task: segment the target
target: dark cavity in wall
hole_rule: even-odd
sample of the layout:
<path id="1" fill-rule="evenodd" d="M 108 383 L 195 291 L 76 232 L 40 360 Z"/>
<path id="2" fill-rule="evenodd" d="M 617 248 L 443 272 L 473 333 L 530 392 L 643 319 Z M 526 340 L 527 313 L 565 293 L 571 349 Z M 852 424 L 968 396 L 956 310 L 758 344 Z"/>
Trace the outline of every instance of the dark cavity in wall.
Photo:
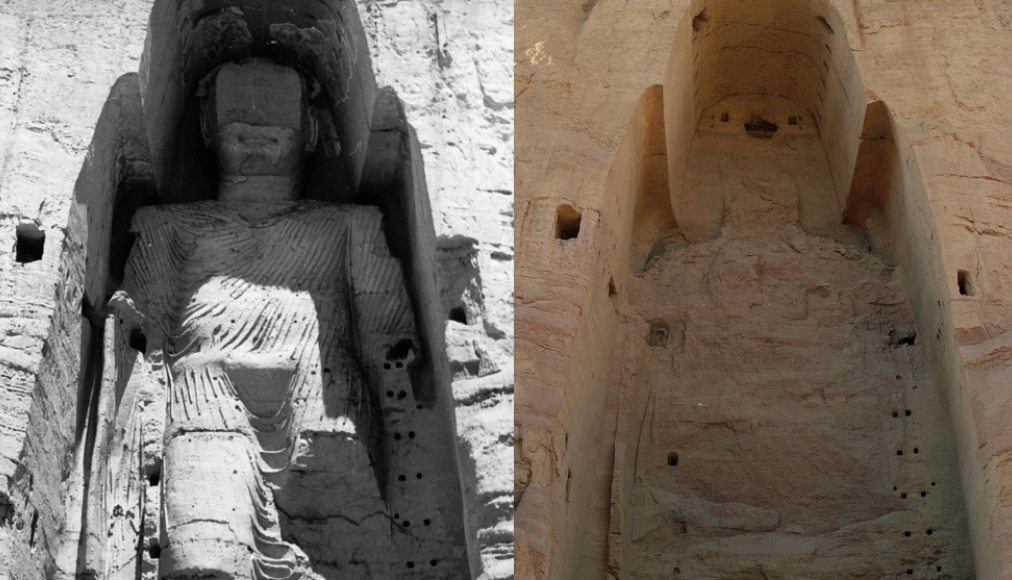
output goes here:
<path id="1" fill-rule="evenodd" d="M 745 129 L 750 136 L 763 139 L 769 139 L 773 137 L 778 130 L 778 126 L 759 115 L 753 115 L 745 125 Z"/>
<path id="2" fill-rule="evenodd" d="M 667 345 L 669 331 L 667 326 L 664 323 L 651 323 L 648 335 L 648 344 L 651 348 L 660 349 L 664 349 Z"/>
<path id="3" fill-rule="evenodd" d="M 135 328 L 130 331 L 129 338 L 129 346 L 133 349 L 141 353 L 146 353 L 147 340 L 143 331 L 139 328 Z"/>
<path id="4" fill-rule="evenodd" d="M 41 231 L 38 226 L 32 223 L 22 223 L 16 227 L 16 243 L 15 250 L 17 263 L 28 263 L 41 260 L 44 252 L 45 238 L 45 232 Z"/>
<path id="5" fill-rule="evenodd" d="M 960 295 L 965 296 L 975 296 L 975 290 L 972 283 L 971 277 L 969 272 L 965 270 L 959 270 L 957 276 L 957 283 Z"/>
<path id="6" fill-rule="evenodd" d="M 556 239 L 568 240 L 577 238 L 580 232 L 582 218 L 580 213 L 575 209 L 568 205 L 559 205 L 556 214 Z"/>
<path id="7" fill-rule="evenodd" d="M 692 25 L 693 31 L 700 31 L 706 24 L 708 20 L 707 14 L 705 9 L 695 16 L 692 21 Z"/>
<path id="8" fill-rule="evenodd" d="M 461 306 L 458 306 L 451 309 L 449 315 L 449 320 L 457 322 L 463 324 L 468 324 L 467 316 L 465 308 Z"/>

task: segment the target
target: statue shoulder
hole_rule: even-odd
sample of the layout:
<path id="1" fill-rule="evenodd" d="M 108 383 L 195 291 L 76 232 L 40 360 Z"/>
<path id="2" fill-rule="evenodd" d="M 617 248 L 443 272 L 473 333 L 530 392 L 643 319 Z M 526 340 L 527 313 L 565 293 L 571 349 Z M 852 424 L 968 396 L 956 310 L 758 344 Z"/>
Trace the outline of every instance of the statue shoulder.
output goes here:
<path id="1" fill-rule="evenodd" d="M 139 233 L 167 227 L 171 228 L 181 226 L 196 226 L 206 224 L 210 221 L 215 221 L 215 217 L 203 204 L 195 203 L 188 204 L 173 204 L 146 206 L 138 209 L 131 221 L 131 232 Z"/>
<path id="2" fill-rule="evenodd" d="M 344 223 L 353 228 L 380 229 L 382 221 L 382 212 L 378 207 L 365 205 L 339 204 L 311 201 L 304 201 L 297 206 L 296 210 L 317 217 Z"/>

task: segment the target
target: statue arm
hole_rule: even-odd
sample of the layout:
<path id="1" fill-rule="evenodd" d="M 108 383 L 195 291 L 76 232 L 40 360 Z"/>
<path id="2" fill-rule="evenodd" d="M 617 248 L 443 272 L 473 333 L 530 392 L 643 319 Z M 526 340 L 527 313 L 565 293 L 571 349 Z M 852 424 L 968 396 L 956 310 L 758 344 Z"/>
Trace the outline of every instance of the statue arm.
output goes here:
<path id="1" fill-rule="evenodd" d="M 133 568 L 137 559 L 143 557 L 136 547 L 156 543 L 158 532 L 160 489 L 149 482 L 160 478 L 161 450 L 166 404 L 166 380 L 163 368 L 163 316 L 160 312 L 165 281 L 164 276 L 153 277 L 147 272 L 158 271 L 142 264 L 152 251 L 159 252 L 158 242 L 151 243 L 141 234 L 129 256 L 123 287 L 115 292 L 107 304 L 102 341 L 101 377 L 94 412 L 95 430 L 86 517 L 88 531 L 86 557 L 92 569 L 108 571 Z"/>
<path id="2" fill-rule="evenodd" d="M 90 568 L 111 573 L 116 570 L 133 569 L 141 555 L 136 547 L 157 541 L 159 488 L 147 484 L 159 469 L 161 458 L 161 435 L 165 411 L 165 381 L 160 369 L 160 354 L 147 346 L 144 333 L 147 317 L 134 299 L 121 289 L 109 301 L 103 332 L 102 374 L 94 413 L 95 437 L 91 453 L 93 466 L 88 487 L 86 556 Z"/>
<path id="3" fill-rule="evenodd" d="M 349 225 L 349 263 L 347 269 L 354 321 L 357 331 L 362 361 L 370 375 L 383 369 L 388 364 L 405 366 L 420 354 L 412 306 L 399 261 L 390 254 L 382 227 L 382 215 L 375 208 L 355 208 L 355 214 Z"/>

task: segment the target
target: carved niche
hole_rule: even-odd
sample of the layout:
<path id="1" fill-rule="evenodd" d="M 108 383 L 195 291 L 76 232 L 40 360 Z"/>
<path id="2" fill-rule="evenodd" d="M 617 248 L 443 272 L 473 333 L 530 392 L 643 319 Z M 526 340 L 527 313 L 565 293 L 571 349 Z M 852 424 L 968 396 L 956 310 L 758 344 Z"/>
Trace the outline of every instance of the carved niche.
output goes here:
<path id="1" fill-rule="evenodd" d="M 178 2 L 156 1 L 139 81 L 113 96 L 141 101 L 134 114 L 121 117 L 115 186 L 91 196 L 85 304 L 95 345 L 85 363 L 77 453 L 82 458 L 69 480 L 68 522 L 59 568 L 100 578 L 467 578 L 474 559 L 465 537 L 442 333 L 430 305 L 439 301 L 427 258 L 435 244 L 417 145 L 394 92 L 375 88 L 365 41 L 353 2 Z"/>

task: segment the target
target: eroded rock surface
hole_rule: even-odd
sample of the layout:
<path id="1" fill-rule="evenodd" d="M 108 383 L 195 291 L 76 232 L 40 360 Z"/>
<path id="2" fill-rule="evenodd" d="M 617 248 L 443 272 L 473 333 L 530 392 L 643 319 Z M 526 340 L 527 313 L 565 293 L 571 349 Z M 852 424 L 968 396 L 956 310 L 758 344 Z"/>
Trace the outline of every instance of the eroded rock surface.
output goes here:
<path id="1" fill-rule="evenodd" d="M 1007 2 L 694 1 L 601 2 L 518 3 L 517 57 L 519 219 L 517 456 L 518 570 L 523 577 L 924 577 L 1008 577 L 1007 428 L 1001 416 L 1009 401 L 998 386 L 1005 370 L 1007 209 L 1000 200 L 1010 191 L 1003 134 L 1010 127 L 1007 41 L 1010 10 Z"/>
<path id="2" fill-rule="evenodd" d="M 369 566 L 355 555 L 381 551 L 361 533 L 349 544 L 331 545 L 335 529 L 351 530 L 359 521 L 387 529 L 397 547 L 383 556 L 397 560 L 393 574 L 440 578 L 459 564 L 497 579 L 512 576 L 512 515 L 507 464 L 511 447 L 512 255 L 512 162 L 509 43 L 513 10 L 504 2 L 486 2 L 457 8 L 420 3 L 361 4 L 362 23 L 354 53 L 371 55 L 380 85 L 394 85 L 422 143 L 414 142 L 418 158 L 425 157 L 436 232 L 440 237 L 472 236 L 478 243 L 467 255 L 474 268 L 449 264 L 438 280 L 426 273 L 447 304 L 427 341 L 453 328 L 461 283 L 444 280 L 460 277 L 470 283 L 467 349 L 449 354 L 461 368 L 469 368 L 475 352 L 483 352 L 481 395 L 444 399 L 438 411 L 419 408 L 409 379 L 392 379 L 392 404 L 380 413 L 389 427 L 373 445 L 406 452 L 376 480 L 390 500 L 382 516 L 363 508 L 364 519 L 328 520 L 303 510 L 304 493 L 290 506 L 293 517 L 280 513 L 280 533 L 287 542 L 343 553 L 339 567 Z M 96 289 L 86 278 L 84 264 L 108 259 L 88 244 L 89 232 L 111 225 L 93 217 L 112 208 L 88 206 L 89 192 L 124 189 L 140 193 L 154 181 L 143 130 L 136 131 L 140 105 L 136 78 L 127 75 L 116 84 L 96 130 L 96 118 L 117 75 L 137 69 L 152 2 L 16 4 L 4 8 L 12 33 L 5 36 L 12 70 L 8 103 L 12 139 L 8 140 L 2 200 L 12 216 L 11 231 L 20 223 L 38 224 L 47 237 L 42 261 L 19 263 L 13 247 L 10 261 L 23 271 L 4 269 L 3 280 L 16 290 L 12 303 L 39 320 L 18 319 L 3 346 L 16 348 L 23 361 L 3 368 L 23 373 L 25 388 L 7 401 L 3 451 L 6 516 L 0 534 L 0 568 L 19 579 L 53 576 L 63 536 L 82 527 L 64 514 L 85 496 L 68 474 L 90 460 L 71 449 L 86 415 L 76 392 L 91 379 L 79 375 L 80 361 L 104 346 L 79 314 L 95 319 L 105 301 L 82 304 L 82 296 Z M 130 489 L 130 500 L 143 496 L 141 504 L 119 510 L 109 503 L 110 515 L 143 540 L 144 574 L 162 554 L 157 519 L 166 466 L 153 454 L 124 453 L 122 469 L 136 472 L 145 489 Z M 145 411 L 122 424 L 128 431 L 116 437 L 157 439 L 163 424 L 156 409 L 163 386 L 154 381 L 129 396 Z M 430 549 L 454 534 L 444 524 L 446 511 L 416 499 L 434 493 L 451 502 L 464 502 L 467 522 L 451 525 L 467 527 L 468 555 Z M 433 447 L 465 468 L 451 483 L 443 479 L 444 467 L 405 450 L 411 447 Z M 467 422 L 452 442 L 428 429 L 437 413 L 442 431 L 451 430 L 455 405 Z M 404 374 L 409 362 L 393 355 L 385 372 Z M 394 139 L 403 139 L 404 124 L 378 125 Z M 273 31 L 298 44 L 302 33 L 290 27 Z M 471 211 L 478 197 L 497 207 L 495 212 Z M 473 181 L 473 167 L 488 168 L 482 183 Z M 362 151 L 364 143 L 348 142 L 347 151 Z M 464 484 L 463 496 L 443 491 Z M 135 353 L 125 332 L 124 353 Z M 78 182 L 76 204 L 71 202 L 75 178 Z M 135 545 L 124 554 L 136 559 Z M 85 153 L 91 153 L 78 177 Z"/>

